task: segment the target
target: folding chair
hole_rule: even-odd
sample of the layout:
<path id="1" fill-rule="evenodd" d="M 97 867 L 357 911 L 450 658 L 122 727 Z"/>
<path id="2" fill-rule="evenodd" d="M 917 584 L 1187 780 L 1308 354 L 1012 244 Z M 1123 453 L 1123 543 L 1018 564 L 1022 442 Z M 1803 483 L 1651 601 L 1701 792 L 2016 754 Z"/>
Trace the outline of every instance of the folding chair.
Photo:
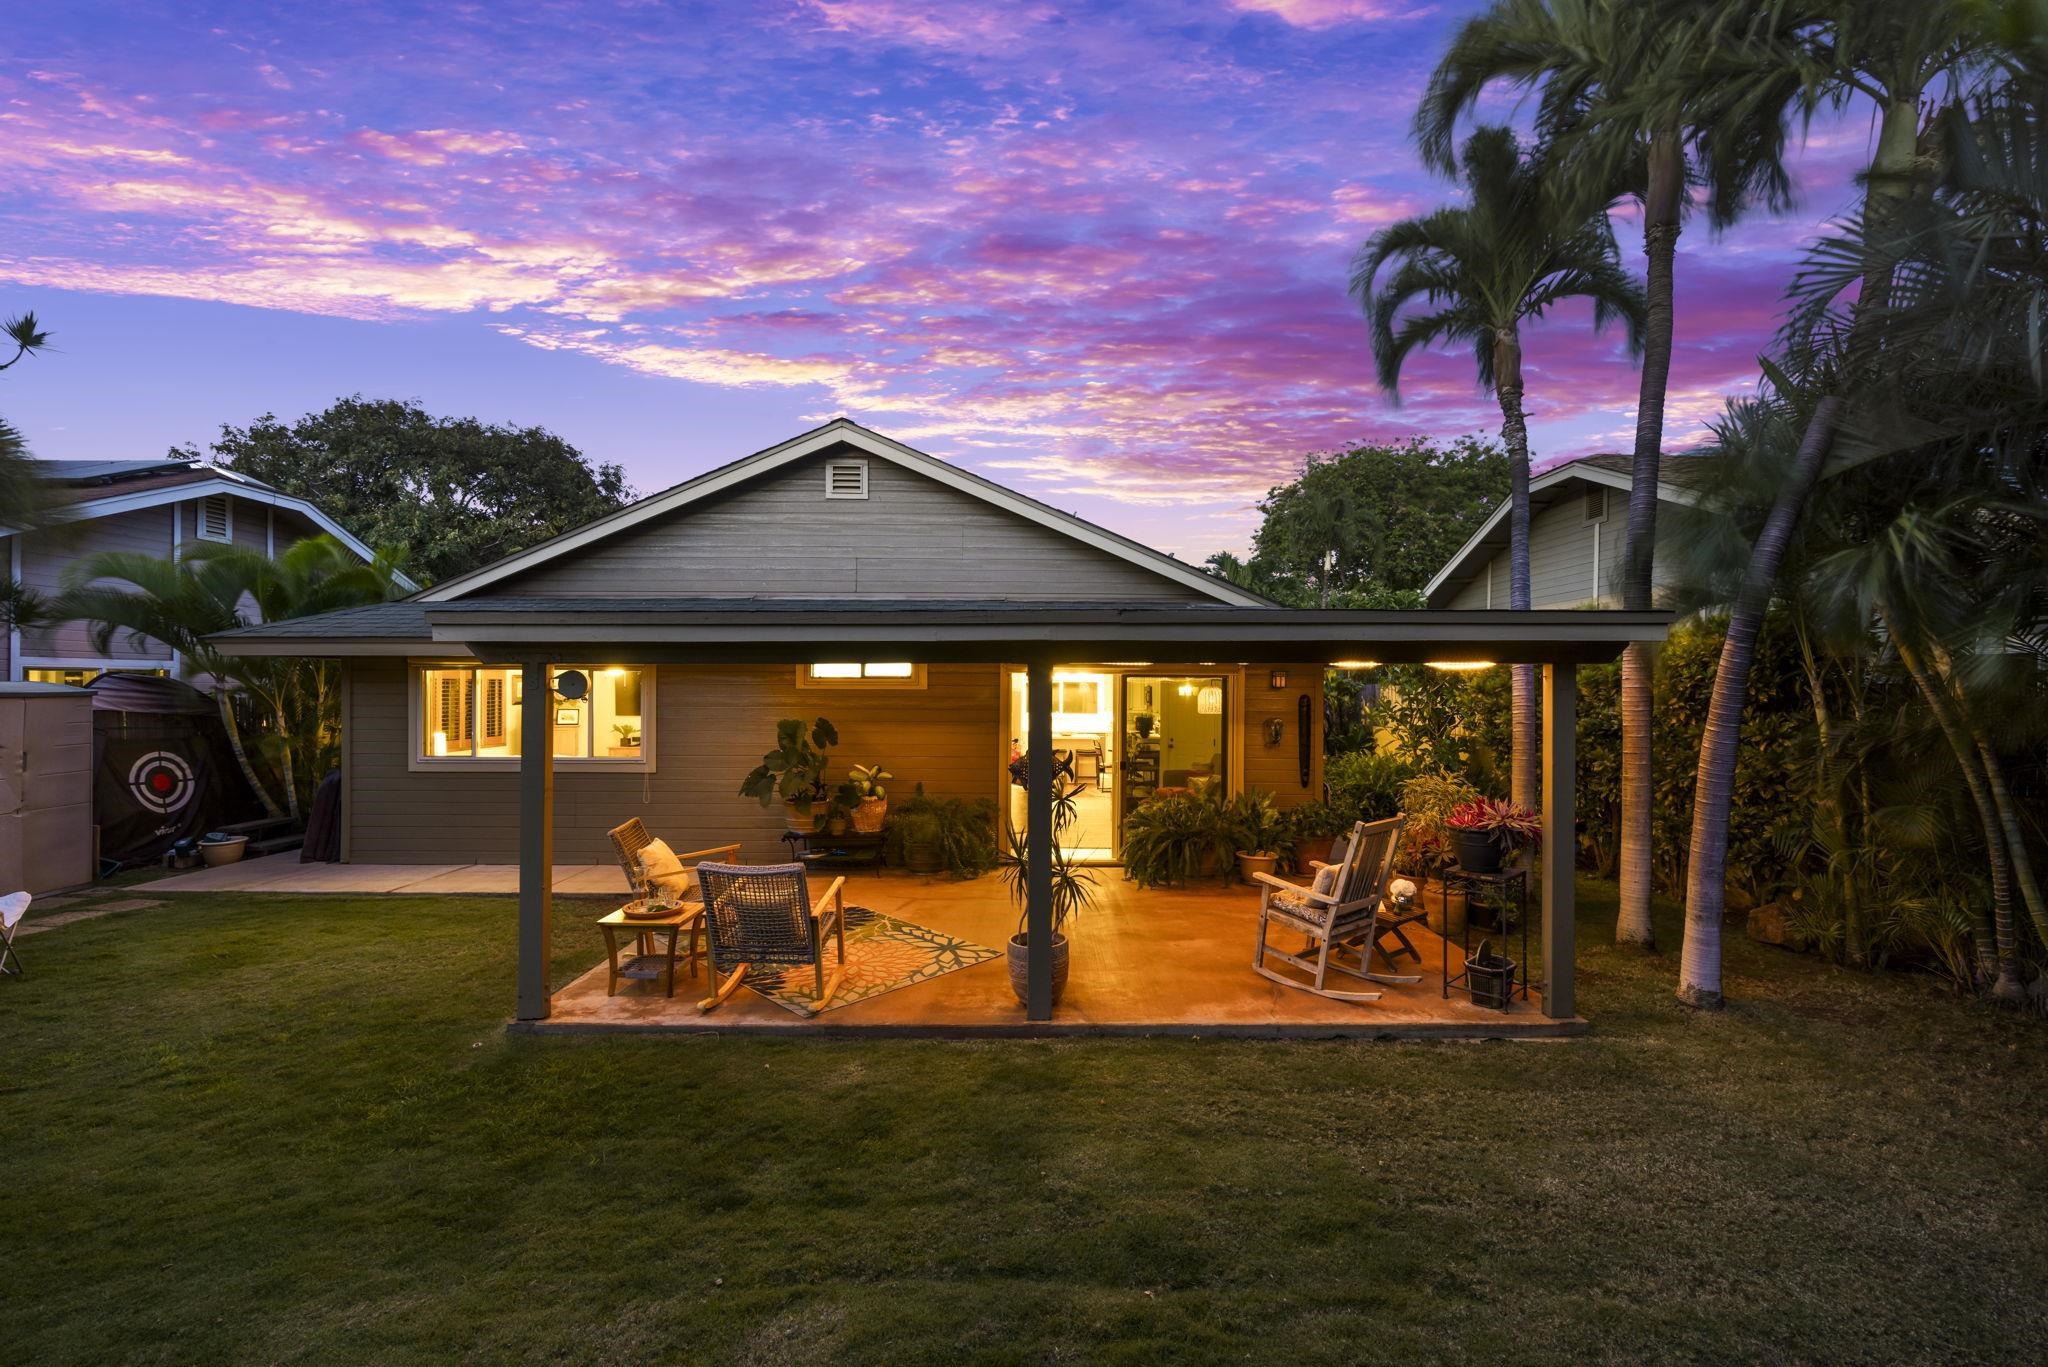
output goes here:
<path id="1" fill-rule="evenodd" d="M 31 895 L 25 891 L 0 897 L 0 975 L 21 976 L 23 971 L 14 944 L 17 928 L 23 920 L 32 900 Z"/>

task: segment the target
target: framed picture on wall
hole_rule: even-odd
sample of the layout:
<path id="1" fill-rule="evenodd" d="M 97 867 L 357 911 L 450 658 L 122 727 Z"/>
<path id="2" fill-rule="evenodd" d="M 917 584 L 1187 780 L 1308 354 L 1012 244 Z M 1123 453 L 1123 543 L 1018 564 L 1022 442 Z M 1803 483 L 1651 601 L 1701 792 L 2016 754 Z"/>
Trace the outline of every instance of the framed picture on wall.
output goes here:
<path id="1" fill-rule="evenodd" d="M 571 707 L 557 707 L 555 717 L 557 726 L 576 726 L 581 718 L 578 709 Z"/>

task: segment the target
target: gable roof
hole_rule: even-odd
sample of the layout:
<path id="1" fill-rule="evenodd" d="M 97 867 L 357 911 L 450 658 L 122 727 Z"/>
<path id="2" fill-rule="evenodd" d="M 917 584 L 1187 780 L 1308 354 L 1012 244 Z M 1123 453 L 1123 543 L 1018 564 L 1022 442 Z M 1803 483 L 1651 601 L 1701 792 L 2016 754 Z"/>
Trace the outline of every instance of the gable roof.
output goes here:
<path id="1" fill-rule="evenodd" d="M 138 461 L 36 461 L 36 474 L 57 486 L 53 492 L 53 515 L 60 521 L 83 521 L 220 494 L 226 494 L 296 513 L 335 539 L 366 562 L 374 560 L 376 553 L 311 501 L 282 492 L 253 477 L 202 461 L 174 459 Z M 394 576 L 407 590 L 416 590 L 417 584 L 401 573 Z M 0 523 L 0 535 L 12 530 Z"/>
<path id="2" fill-rule="evenodd" d="M 1576 494 L 1580 486 L 1596 485 L 1628 492 L 1633 488 L 1633 457 L 1626 453 L 1604 453 L 1568 460 L 1533 477 L 1530 482 L 1531 515 Z M 1477 573 L 1490 558 L 1508 546 L 1508 503 L 1504 500 L 1429 582 L 1424 591 L 1426 604 L 1435 608 Z M 1667 452 L 1660 463 L 1659 500 L 1680 505 L 1694 505 L 1711 474 L 1711 457 Z"/>
<path id="3" fill-rule="evenodd" d="M 454 600 L 668 515 L 817 454 L 845 446 L 906 469 L 1227 604 L 1258 607 L 1273 606 L 1267 599 L 1228 583 L 1189 564 L 917 450 L 842 417 L 790 439 L 657 493 L 586 525 L 476 571 L 442 582 L 419 596 L 424 603 Z"/>

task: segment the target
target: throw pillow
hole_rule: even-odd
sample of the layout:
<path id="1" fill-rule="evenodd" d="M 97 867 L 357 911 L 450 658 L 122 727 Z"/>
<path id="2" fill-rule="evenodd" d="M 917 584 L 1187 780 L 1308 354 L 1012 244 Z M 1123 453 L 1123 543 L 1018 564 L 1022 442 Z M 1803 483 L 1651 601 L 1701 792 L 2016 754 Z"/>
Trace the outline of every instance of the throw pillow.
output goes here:
<path id="1" fill-rule="evenodd" d="M 691 892 L 694 886 L 693 871 L 684 868 L 670 846 L 665 841 L 657 839 L 639 851 L 638 856 L 643 875 L 651 890 L 665 896 L 680 898 Z"/>

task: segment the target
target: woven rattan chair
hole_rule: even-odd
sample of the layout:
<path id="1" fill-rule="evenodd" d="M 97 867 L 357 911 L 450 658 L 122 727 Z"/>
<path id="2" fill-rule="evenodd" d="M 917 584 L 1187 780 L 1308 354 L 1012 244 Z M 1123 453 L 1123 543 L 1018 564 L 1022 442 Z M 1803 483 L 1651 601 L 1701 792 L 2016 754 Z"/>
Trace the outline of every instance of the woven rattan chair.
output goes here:
<path id="1" fill-rule="evenodd" d="M 1325 985 L 1331 971 L 1377 983 L 1402 986 L 1420 982 L 1420 977 L 1372 973 L 1369 962 L 1377 941 L 1383 900 L 1405 818 L 1396 816 L 1376 823 L 1357 822 L 1327 891 L 1315 891 L 1266 873 L 1255 875 L 1262 888 L 1259 930 L 1253 965 L 1256 972 L 1280 984 L 1340 1001 L 1368 1002 L 1378 1000 L 1384 993 L 1337 991 Z M 1275 926 L 1307 935 L 1309 943 L 1298 956 L 1270 947 L 1269 931 Z M 1360 961 L 1355 969 L 1333 958 L 1333 951 L 1346 944 L 1357 948 Z M 1309 982 L 1267 966 L 1273 958 L 1312 976 Z"/>
<path id="2" fill-rule="evenodd" d="M 698 1003 L 701 1011 L 708 1012 L 723 1004 L 742 984 L 752 968 L 811 966 L 814 972 L 816 997 L 810 1008 L 813 1014 L 825 1009 L 845 976 L 845 933 L 844 878 L 836 878 L 819 898 L 811 899 L 804 865 L 796 863 L 765 866 L 745 866 L 707 862 L 696 867 L 703 893 L 716 993 Z M 828 933 L 837 938 L 837 967 L 827 981 L 823 950 Z"/>

